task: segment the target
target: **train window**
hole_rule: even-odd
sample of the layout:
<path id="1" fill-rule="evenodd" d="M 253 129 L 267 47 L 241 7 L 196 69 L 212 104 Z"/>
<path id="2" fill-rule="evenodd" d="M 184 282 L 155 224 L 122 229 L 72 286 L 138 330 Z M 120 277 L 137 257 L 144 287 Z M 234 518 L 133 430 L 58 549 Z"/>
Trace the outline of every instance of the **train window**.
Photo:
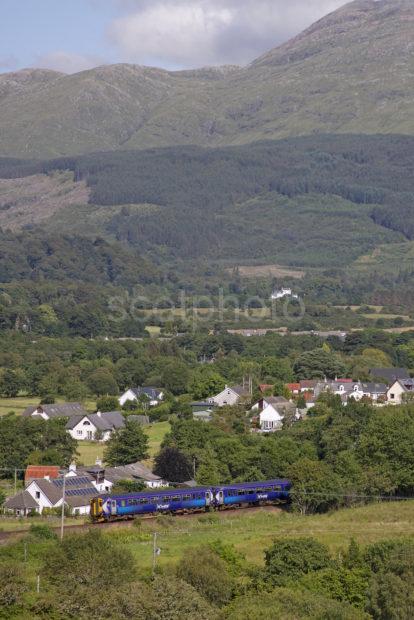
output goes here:
<path id="1" fill-rule="evenodd" d="M 181 501 L 181 497 L 179 496 L 173 496 L 171 499 L 171 501 L 176 502 Z"/>
<path id="2" fill-rule="evenodd" d="M 191 500 L 191 495 L 189 494 L 185 495 L 183 495 L 182 498 L 183 501 L 187 501 Z"/>
<path id="3" fill-rule="evenodd" d="M 121 507 L 125 507 L 126 505 L 126 500 L 121 500 Z"/>
<path id="4" fill-rule="evenodd" d="M 261 493 L 265 492 L 265 489 L 263 488 L 256 488 L 255 491 L 257 493 Z"/>
<path id="5" fill-rule="evenodd" d="M 281 487 L 280 485 L 276 485 L 275 487 L 274 485 L 274 490 L 277 491 L 281 491 Z"/>
<path id="6" fill-rule="evenodd" d="M 168 503 L 169 502 L 171 498 L 168 496 L 164 496 L 166 497 L 163 497 L 161 501 L 165 503 Z"/>
<path id="7" fill-rule="evenodd" d="M 238 493 L 239 496 L 242 496 L 246 494 L 244 490 L 239 490 Z"/>
<path id="8" fill-rule="evenodd" d="M 148 499 L 146 498 L 141 498 L 139 501 L 140 504 L 146 504 L 148 503 Z"/>
<path id="9" fill-rule="evenodd" d="M 266 487 L 265 489 L 264 487 L 264 492 L 272 492 L 273 490 L 273 488 L 271 487 Z"/>
<path id="10" fill-rule="evenodd" d="M 254 494 L 256 492 L 253 490 L 249 490 L 248 493 L 250 495 Z"/>

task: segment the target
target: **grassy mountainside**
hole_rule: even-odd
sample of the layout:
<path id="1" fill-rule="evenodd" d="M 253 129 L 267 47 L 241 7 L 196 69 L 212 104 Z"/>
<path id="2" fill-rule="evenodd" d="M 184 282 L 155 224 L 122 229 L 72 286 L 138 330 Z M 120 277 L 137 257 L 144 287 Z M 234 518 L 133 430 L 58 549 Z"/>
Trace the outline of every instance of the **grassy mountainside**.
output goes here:
<path id="1" fill-rule="evenodd" d="M 412 32 L 414 6 L 411 0 L 356 0 L 323 19 L 294 39 L 270 52 L 245 68 L 230 67 L 173 72 L 133 65 L 116 65 L 85 71 L 71 76 L 35 70 L 0 76 L 0 152 L 4 155 L 24 157 L 50 157 L 103 150 L 144 148 L 183 144 L 216 145 L 249 143 L 261 139 L 271 139 L 317 132 L 412 133 L 414 125 L 414 96 Z"/>

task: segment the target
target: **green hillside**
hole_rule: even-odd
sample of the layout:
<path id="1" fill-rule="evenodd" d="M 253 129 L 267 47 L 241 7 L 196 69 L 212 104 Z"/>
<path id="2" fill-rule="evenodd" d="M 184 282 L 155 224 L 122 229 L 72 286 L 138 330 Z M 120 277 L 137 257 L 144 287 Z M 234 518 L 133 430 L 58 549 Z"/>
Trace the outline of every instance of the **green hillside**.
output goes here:
<path id="1" fill-rule="evenodd" d="M 36 209 L 31 201 L 32 228 L 41 224 L 42 234 L 100 235 L 148 253 L 157 262 L 194 258 L 227 261 L 253 260 L 309 268 L 345 267 L 361 256 L 371 253 L 380 245 L 405 242 L 413 236 L 406 219 L 411 218 L 414 189 L 410 171 L 413 165 L 414 138 L 406 136 L 369 136 L 336 135 L 308 137 L 213 149 L 187 147 L 102 153 L 40 162 L 0 160 L 0 183 L 21 184 L 21 176 L 36 182 L 46 174 L 58 179 L 61 170 L 71 170 L 85 193 L 91 204 L 62 204 L 46 219 L 39 203 L 39 218 L 36 223 Z M 75 189 L 69 187 L 67 196 L 76 195 Z M 24 201 L 18 208 L 25 210 Z"/>
<path id="2" fill-rule="evenodd" d="M 116 149 L 129 149 L 196 144 L 207 146 L 250 143 L 259 140 L 317 133 L 393 133 L 412 134 L 414 125 L 414 61 L 411 47 L 414 6 L 411 0 L 356 0 L 319 21 L 296 38 L 271 51 L 245 68 L 228 67 L 175 72 L 124 64 L 102 67 L 72 75 L 36 70 L 0 75 L 0 154 L 21 157 L 46 157 Z"/>

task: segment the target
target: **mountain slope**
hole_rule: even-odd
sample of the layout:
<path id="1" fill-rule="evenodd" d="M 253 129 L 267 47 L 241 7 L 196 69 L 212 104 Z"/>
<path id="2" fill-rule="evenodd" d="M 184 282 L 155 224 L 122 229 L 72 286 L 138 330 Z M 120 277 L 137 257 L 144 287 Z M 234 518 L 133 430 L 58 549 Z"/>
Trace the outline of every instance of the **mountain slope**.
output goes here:
<path id="1" fill-rule="evenodd" d="M 392 133 L 412 134 L 414 130 L 414 3 L 410 0 L 356 0 L 321 20 L 292 40 L 266 54 L 245 68 L 233 67 L 174 72 L 129 65 L 102 67 L 68 76 L 46 72 L 25 73 L 25 79 L 14 76 L 0 76 L 0 153 L 5 156 L 34 157 L 50 157 L 103 150 L 194 144 L 209 146 L 249 143 L 263 138 L 270 139 L 321 132 Z"/>

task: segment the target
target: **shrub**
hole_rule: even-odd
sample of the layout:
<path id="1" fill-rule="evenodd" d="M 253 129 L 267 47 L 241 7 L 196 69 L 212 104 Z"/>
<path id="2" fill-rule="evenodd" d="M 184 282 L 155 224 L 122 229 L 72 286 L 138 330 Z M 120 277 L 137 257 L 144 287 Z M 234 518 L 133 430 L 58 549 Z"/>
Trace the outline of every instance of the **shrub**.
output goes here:
<path id="1" fill-rule="evenodd" d="M 227 570 L 226 563 L 215 553 L 208 546 L 204 546 L 192 549 L 185 553 L 178 566 L 177 573 L 178 577 L 182 579 L 192 586 L 204 597 L 211 603 L 218 606 L 224 605 L 231 600 L 233 591 L 234 583 Z"/>
<path id="2" fill-rule="evenodd" d="M 299 538 L 287 540 L 281 539 L 275 540 L 272 546 L 265 553 L 265 579 L 276 585 L 283 585 L 287 580 L 292 578 L 296 579 L 307 573 L 329 567 L 331 563 L 329 552 L 327 547 L 313 538 Z"/>

